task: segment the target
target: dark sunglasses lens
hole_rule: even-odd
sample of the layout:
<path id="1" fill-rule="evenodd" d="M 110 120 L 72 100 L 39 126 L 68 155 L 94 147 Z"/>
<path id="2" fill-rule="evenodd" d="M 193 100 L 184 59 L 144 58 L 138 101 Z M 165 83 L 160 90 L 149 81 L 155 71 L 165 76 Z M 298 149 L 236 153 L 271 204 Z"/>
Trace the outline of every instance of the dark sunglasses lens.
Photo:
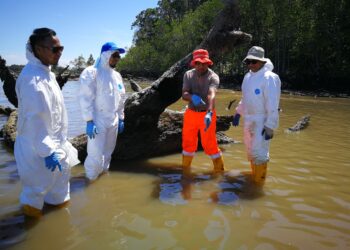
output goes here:
<path id="1" fill-rule="evenodd" d="M 113 58 L 117 58 L 120 59 L 120 54 L 118 53 L 116 53 L 112 55 Z"/>
<path id="2" fill-rule="evenodd" d="M 62 52 L 64 48 L 63 46 L 60 46 L 56 47 L 52 47 L 51 50 L 54 54 L 55 53 Z"/>
<path id="3" fill-rule="evenodd" d="M 245 63 L 247 65 L 252 64 L 256 64 L 257 62 L 257 60 L 246 60 Z"/>

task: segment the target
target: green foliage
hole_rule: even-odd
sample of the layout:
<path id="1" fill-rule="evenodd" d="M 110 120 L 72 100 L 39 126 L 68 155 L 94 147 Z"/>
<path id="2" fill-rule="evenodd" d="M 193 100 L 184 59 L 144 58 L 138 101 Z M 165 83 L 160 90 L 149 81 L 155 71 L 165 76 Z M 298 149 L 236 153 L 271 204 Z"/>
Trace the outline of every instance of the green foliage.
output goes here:
<path id="1" fill-rule="evenodd" d="M 240 0 L 239 4 L 241 16 L 241 30 L 253 35 L 252 43 L 224 55 L 214 64 L 214 69 L 222 76 L 229 76 L 238 75 L 242 77 L 246 68 L 242 65 L 242 60 L 251 46 L 256 45 L 263 47 L 267 57 L 271 59 L 275 67 L 274 71 L 280 75 L 284 85 L 291 88 L 306 89 L 350 90 L 348 83 L 350 77 L 348 68 L 350 55 L 350 1 L 343 0 Z M 211 27 L 214 19 L 223 6 L 221 0 L 160 0 L 157 8 L 145 10 L 138 15 L 133 25 L 136 29 L 134 37 L 134 44 L 118 66 L 119 70 L 160 75 L 177 61 L 185 56 L 198 46 Z"/>
<path id="2" fill-rule="evenodd" d="M 279 73 L 284 81 L 290 82 L 290 87 L 301 89 L 350 90 L 346 82 L 350 80 L 346 69 L 350 54 L 350 48 L 350 5 L 349 1 L 343 0 L 267 0 L 241 0 L 240 5 L 242 20 L 242 30 L 253 35 L 252 45 L 258 45 L 265 48 L 266 54 L 273 62 L 275 67 L 275 71 Z"/>
<path id="3" fill-rule="evenodd" d="M 139 12 L 141 13 L 136 16 L 136 19 L 132 25 L 132 28 L 138 28 L 134 34 L 134 38 L 133 40 L 136 45 L 138 45 L 142 41 L 146 41 L 150 39 L 156 35 L 156 31 L 155 29 L 156 23 L 160 18 L 157 7 L 153 9 L 151 8 Z"/>
<path id="4" fill-rule="evenodd" d="M 92 54 L 90 54 L 90 55 L 87 61 L 86 60 L 86 65 L 89 66 L 93 65 L 95 62 L 95 61 Z"/>
<path id="5" fill-rule="evenodd" d="M 129 50 L 127 54 L 118 65 L 118 70 L 130 72 L 157 75 L 161 74 L 177 61 L 189 53 L 203 40 L 210 28 L 216 15 L 221 10 L 222 5 L 220 0 L 199 1 L 183 1 L 179 0 L 175 1 L 163 0 L 159 8 L 153 9 L 148 9 L 140 13 L 133 25 L 138 27 L 134 37 L 134 45 Z M 181 5 L 179 4 L 187 2 L 189 4 Z M 177 6 L 177 8 L 172 8 L 168 6 Z M 197 7 L 196 4 L 202 4 Z"/>
<path id="6" fill-rule="evenodd" d="M 80 74 L 87 65 L 85 58 L 84 59 L 83 55 L 80 55 L 69 63 L 72 64 L 71 73 L 76 76 Z"/>

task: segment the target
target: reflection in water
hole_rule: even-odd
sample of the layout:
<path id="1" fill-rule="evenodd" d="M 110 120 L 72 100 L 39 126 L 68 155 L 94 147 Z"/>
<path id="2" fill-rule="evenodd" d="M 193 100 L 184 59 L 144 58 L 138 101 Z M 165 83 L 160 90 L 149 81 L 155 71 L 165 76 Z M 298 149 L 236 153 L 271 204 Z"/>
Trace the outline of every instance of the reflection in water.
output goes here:
<path id="1" fill-rule="evenodd" d="M 90 183 L 88 178 L 86 178 L 84 173 L 80 173 L 82 174 L 76 175 L 71 177 L 70 182 L 70 192 L 72 193 L 79 192 L 83 192 L 84 190 Z"/>
<path id="2" fill-rule="evenodd" d="M 261 186 L 256 185 L 252 180 L 250 173 L 243 172 L 233 176 L 229 172 L 218 175 L 219 174 L 193 174 L 190 176 L 183 175 L 182 173 L 173 174 L 169 173 L 165 174 L 159 174 L 159 180 L 154 182 L 155 186 L 155 189 L 153 193 L 154 197 L 167 204 L 178 205 L 187 204 L 188 201 L 192 199 L 193 193 L 197 194 L 202 192 L 201 184 L 202 186 L 204 182 L 210 182 L 210 184 L 213 188 L 213 191 L 208 194 L 207 201 L 223 205 L 233 205 L 240 199 L 253 199 L 258 198 L 263 195 L 263 190 Z M 202 193 L 200 199 L 206 199 Z"/>
<path id="3" fill-rule="evenodd" d="M 8 214 L 5 218 L 1 219 L 0 224 L 0 248 L 6 248 L 19 243 L 25 241 L 27 237 L 27 232 L 37 224 L 38 224 L 39 220 L 27 217 L 22 214 L 18 211 L 13 214 Z"/>
<path id="4" fill-rule="evenodd" d="M 182 175 L 180 174 L 160 174 L 161 181 L 159 183 L 155 182 L 155 185 L 158 185 L 159 189 L 159 200 L 167 204 L 174 205 L 187 204 L 186 200 L 189 199 L 188 195 L 187 195 L 190 184 L 186 184 L 186 180 L 182 181 Z"/>

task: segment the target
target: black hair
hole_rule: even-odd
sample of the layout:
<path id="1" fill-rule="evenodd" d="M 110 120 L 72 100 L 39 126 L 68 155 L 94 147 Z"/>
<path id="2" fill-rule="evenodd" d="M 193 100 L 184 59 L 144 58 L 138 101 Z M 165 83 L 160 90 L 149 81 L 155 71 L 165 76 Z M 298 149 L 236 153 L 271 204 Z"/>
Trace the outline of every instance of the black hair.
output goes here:
<path id="1" fill-rule="evenodd" d="M 35 45 L 36 45 L 42 42 L 49 37 L 51 37 L 56 36 L 56 32 L 54 30 L 47 28 L 36 28 L 38 29 L 34 29 L 33 32 L 29 38 L 29 42 L 31 46 L 33 51 L 35 50 Z"/>

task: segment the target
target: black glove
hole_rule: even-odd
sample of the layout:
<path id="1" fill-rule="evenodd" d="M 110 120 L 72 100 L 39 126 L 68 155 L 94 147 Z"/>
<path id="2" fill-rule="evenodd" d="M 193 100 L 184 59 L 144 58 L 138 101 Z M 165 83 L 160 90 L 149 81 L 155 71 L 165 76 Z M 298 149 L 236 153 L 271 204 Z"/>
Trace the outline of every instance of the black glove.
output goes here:
<path id="1" fill-rule="evenodd" d="M 265 140 L 269 140 L 273 138 L 274 133 L 273 130 L 265 126 L 263 130 L 262 131 L 261 135 L 264 136 L 265 136 Z"/>

